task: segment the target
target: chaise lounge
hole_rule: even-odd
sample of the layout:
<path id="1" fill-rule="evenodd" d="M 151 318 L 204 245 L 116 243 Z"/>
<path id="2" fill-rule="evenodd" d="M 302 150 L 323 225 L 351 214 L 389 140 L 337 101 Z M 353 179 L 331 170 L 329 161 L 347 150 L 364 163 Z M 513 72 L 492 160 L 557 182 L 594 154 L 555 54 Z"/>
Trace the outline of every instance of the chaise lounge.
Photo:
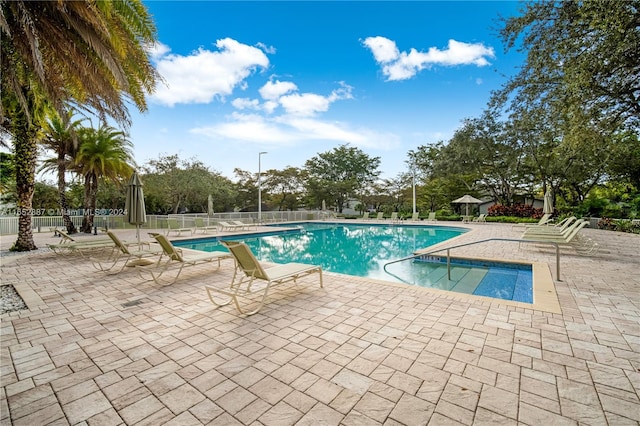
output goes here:
<path id="1" fill-rule="evenodd" d="M 221 241 L 229 250 L 236 263 L 236 269 L 229 288 L 221 288 L 210 286 L 205 286 L 209 299 L 217 306 L 224 306 L 233 302 L 240 313 L 250 315 L 257 313 L 263 306 L 270 288 L 274 284 L 279 284 L 291 281 L 296 282 L 299 277 L 314 273 L 319 273 L 320 287 L 323 288 L 322 270 L 320 266 L 298 263 L 277 264 L 271 267 L 264 268 L 255 257 L 247 245 L 241 242 Z M 262 296 L 254 310 L 248 311 L 242 308 L 239 299 L 261 292 Z M 223 301 L 216 301 L 213 296 L 214 293 L 219 293 L 227 297 Z M 256 285 L 256 281 L 261 281 L 260 285 Z"/>

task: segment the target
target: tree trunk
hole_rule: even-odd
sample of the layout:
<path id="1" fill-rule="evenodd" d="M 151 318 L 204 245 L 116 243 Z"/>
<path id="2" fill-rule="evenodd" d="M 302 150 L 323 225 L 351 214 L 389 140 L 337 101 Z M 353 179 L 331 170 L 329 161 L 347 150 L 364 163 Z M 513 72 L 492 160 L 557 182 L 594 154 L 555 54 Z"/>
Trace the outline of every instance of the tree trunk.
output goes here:
<path id="1" fill-rule="evenodd" d="M 18 237 L 11 250 L 16 251 L 28 251 L 37 249 L 33 239 L 32 224 L 32 201 L 35 185 L 35 172 L 37 156 L 37 147 L 35 133 L 35 129 L 29 123 L 25 114 L 21 111 L 16 117 L 13 127 L 14 132 L 15 156 L 16 188 L 18 196 L 17 208 L 19 213 L 19 220 Z"/>
<path id="2" fill-rule="evenodd" d="M 97 193 L 97 176 L 92 173 L 85 176 L 84 207 L 83 224 L 82 222 L 81 232 L 92 234 Z"/>
<path id="3" fill-rule="evenodd" d="M 58 155 L 58 186 L 59 198 L 60 206 L 64 224 L 68 234 L 73 234 L 77 232 L 77 230 L 70 217 L 68 213 L 68 208 L 65 189 L 66 189 L 65 176 L 65 168 L 64 164 L 65 160 L 65 156 L 64 152 Z"/>

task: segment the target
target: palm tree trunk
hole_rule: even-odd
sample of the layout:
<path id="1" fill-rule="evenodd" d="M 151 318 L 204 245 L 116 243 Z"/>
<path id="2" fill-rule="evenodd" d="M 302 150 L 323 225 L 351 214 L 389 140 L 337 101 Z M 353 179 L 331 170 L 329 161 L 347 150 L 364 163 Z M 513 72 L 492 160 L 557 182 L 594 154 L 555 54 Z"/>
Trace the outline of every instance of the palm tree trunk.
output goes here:
<path id="1" fill-rule="evenodd" d="M 19 213 L 19 220 L 18 237 L 11 250 L 16 251 L 28 251 L 37 249 L 33 239 L 31 210 L 32 212 L 32 201 L 35 185 L 35 172 L 37 156 L 37 147 L 35 129 L 30 125 L 25 113 L 21 111 L 16 114 L 13 129 L 14 129 L 16 185 L 18 197 L 17 209 Z"/>
<path id="2" fill-rule="evenodd" d="M 70 217 L 68 213 L 68 207 L 66 198 L 65 165 L 64 167 L 65 159 L 65 153 L 63 152 L 58 155 L 58 187 L 60 207 L 62 211 L 63 222 L 68 234 L 73 234 L 77 232 L 77 230 Z"/>
<path id="3" fill-rule="evenodd" d="M 97 176 L 93 173 L 88 173 L 85 177 L 84 200 L 84 213 L 81 231 L 85 233 L 91 233 L 93 228 L 94 215 L 97 193 Z"/>

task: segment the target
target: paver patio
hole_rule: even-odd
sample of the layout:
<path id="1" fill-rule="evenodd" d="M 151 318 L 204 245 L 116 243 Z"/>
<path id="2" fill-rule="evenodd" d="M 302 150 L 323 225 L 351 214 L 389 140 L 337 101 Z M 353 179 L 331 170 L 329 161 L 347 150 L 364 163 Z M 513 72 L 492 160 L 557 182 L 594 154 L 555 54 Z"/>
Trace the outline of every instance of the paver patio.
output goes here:
<path id="1" fill-rule="evenodd" d="M 377 425 L 497 425 L 640 425 L 640 235 L 585 229 L 585 233 L 600 242 L 600 252 L 590 257 L 563 250 L 560 281 L 555 280 L 561 314 L 519 307 L 500 301 L 327 273 L 324 288 L 319 288 L 315 276 L 277 288 L 258 315 L 243 317 L 230 305 L 218 309 L 207 299 L 204 284 L 225 286 L 230 282 L 234 263 L 226 259 L 220 271 L 207 264 L 186 269 L 175 284 L 163 286 L 142 279 L 131 267 L 115 276 L 96 271 L 84 257 L 39 253 L 2 258 L 1 284 L 14 284 L 30 308 L 1 316 L 0 381 L 0 424 L 175 425 Z M 556 280 L 554 250 L 508 242 L 493 242 L 454 250 L 453 255 L 545 262 Z M 473 231 L 458 237 L 456 244 L 491 237 L 518 238 L 509 224 L 467 224 Z M 38 246 L 57 241 L 48 234 L 35 234 Z M 1 242 L 4 250 L 14 242 L 16 236 L 4 236 Z M 117 231 L 121 237 L 132 240 L 134 231 Z"/>

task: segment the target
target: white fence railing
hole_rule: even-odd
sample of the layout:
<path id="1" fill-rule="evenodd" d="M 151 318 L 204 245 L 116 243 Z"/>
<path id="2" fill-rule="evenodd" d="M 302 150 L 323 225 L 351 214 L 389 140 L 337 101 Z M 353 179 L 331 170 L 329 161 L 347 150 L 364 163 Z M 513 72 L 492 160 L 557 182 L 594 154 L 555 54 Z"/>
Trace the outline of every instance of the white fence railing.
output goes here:
<path id="1" fill-rule="evenodd" d="M 238 220 L 248 223 L 258 223 L 258 212 L 231 212 L 227 213 L 215 213 L 210 216 L 206 214 L 147 215 L 147 223 L 141 228 L 150 229 L 168 229 L 167 218 L 177 219 L 181 227 L 195 227 L 195 218 L 199 217 L 204 219 L 205 224 L 212 225 L 219 221 Z M 274 211 L 261 213 L 261 219 L 263 223 L 270 223 L 313 220 L 323 220 L 331 217 L 328 213 L 321 211 Z M 94 220 L 95 230 L 110 229 L 130 229 L 135 227 L 127 223 L 125 216 L 121 215 L 95 215 Z M 63 216 L 32 216 L 32 226 L 33 232 L 52 232 L 56 228 L 64 228 Z M 18 216 L 5 216 L 0 218 L 0 235 L 10 235 L 18 233 Z M 83 216 L 71 216 L 71 220 L 78 227 L 82 224 Z"/>

